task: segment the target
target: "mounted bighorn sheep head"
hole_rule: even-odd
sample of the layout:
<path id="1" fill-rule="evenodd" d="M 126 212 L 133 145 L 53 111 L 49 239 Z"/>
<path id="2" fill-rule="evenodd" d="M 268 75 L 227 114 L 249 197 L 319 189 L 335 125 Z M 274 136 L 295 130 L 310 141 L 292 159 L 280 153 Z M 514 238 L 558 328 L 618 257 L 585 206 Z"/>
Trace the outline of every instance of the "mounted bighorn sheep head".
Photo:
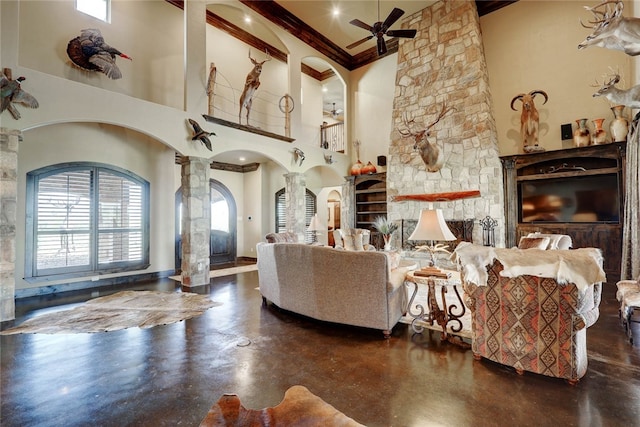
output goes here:
<path id="1" fill-rule="evenodd" d="M 593 7 L 584 6 L 585 9 L 591 12 L 594 16 L 594 20 L 588 23 L 592 25 L 586 25 L 580 21 L 583 27 L 588 28 L 593 30 L 591 34 L 587 36 L 585 40 L 578 45 L 578 49 L 582 49 L 592 46 L 597 46 L 610 49 L 624 51 L 627 55 L 635 56 L 640 54 L 640 19 L 633 17 L 627 18 L 622 16 L 624 5 L 622 1 L 618 0 L 614 1 L 609 0 L 605 0 Z"/>
<path id="2" fill-rule="evenodd" d="M 615 84 L 619 83 L 620 79 L 619 74 L 615 74 L 609 81 L 604 83 L 601 85 L 598 84 L 594 87 L 599 87 L 598 91 L 592 95 L 594 97 L 603 96 L 616 105 L 623 105 L 635 109 L 640 108 L 640 84 L 626 90 L 622 90 L 615 87 Z"/>
<path id="3" fill-rule="evenodd" d="M 413 149 L 417 151 L 425 164 L 428 172 L 436 172 L 440 170 L 444 163 L 444 157 L 442 152 L 435 141 L 431 143 L 427 138 L 431 136 L 431 129 L 450 111 L 455 109 L 453 107 L 447 108 L 443 102 L 442 108 L 436 120 L 427 126 L 423 130 L 416 132 L 411 130 L 412 126 L 415 122 L 414 119 L 409 120 L 403 113 L 403 122 L 406 129 L 398 129 L 398 132 L 404 137 L 414 137 L 414 144 Z"/>
<path id="4" fill-rule="evenodd" d="M 523 106 L 521 116 L 521 131 L 523 148 L 524 152 L 544 151 L 544 149 L 538 145 L 539 115 L 534 103 L 534 99 L 537 94 L 543 95 L 545 99 L 544 104 L 548 101 L 548 95 L 543 90 L 535 90 L 526 94 L 522 93 L 514 97 L 511 101 L 511 109 L 517 111 L 514 107 L 514 102 L 518 100 L 522 101 Z M 531 140 L 533 143 L 529 144 Z"/>

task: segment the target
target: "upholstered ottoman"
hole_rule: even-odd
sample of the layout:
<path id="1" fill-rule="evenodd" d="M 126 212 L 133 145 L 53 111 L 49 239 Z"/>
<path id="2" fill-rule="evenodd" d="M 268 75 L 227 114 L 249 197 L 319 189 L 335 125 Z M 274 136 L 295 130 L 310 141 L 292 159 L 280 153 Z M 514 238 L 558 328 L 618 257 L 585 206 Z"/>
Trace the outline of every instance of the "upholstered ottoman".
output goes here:
<path id="1" fill-rule="evenodd" d="M 630 323 L 639 321 L 631 320 L 636 309 L 640 310 L 640 281 L 626 280 L 617 282 L 617 289 L 616 297 L 620 304 L 619 314 L 629 338 L 630 343 L 633 343 L 633 338 L 632 329 Z"/>

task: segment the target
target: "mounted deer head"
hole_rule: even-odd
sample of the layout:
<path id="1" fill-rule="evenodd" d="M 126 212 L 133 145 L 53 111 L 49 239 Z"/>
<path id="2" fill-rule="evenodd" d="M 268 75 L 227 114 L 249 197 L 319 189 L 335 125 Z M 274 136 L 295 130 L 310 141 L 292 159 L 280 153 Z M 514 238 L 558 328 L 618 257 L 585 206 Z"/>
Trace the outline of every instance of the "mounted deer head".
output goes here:
<path id="1" fill-rule="evenodd" d="M 581 21 L 582 26 L 593 30 L 591 34 L 587 36 L 585 40 L 578 45 L 578 49 L 582 49 L 592 46 L 597 46 L 610 49 L 624 51 L 627 55 L 635 56 L 640 54 L 640 19 L 635 17 L 627 18 L 622 16 L 624 5 L 621 0 L 605 0 L 593 7 L 584 6 L 585 9 L 591 12 L 594 16 L 594 20 L 588 22 L 591 25 L 586 25 Z"/>
<path id="2" fill-rule="evenodd" d="M 414 144 L 413 149 L 417 151 L 425 164 L 428 172 L 437 172 L 442 168 L 444 161 L 444 157 L 436 142 L 430 142 L 427 138 L 431 136 L 431 129 L 450 111 L 455 109 L 453 107 L 447 108 L 444 102 L 441 110 L 435 121 L 427 126 L 421 131 L 415 132 L 410 129 L 415 122 L 414 119 L 409 120 L 403 113 L 403 123 L 407 130 L 398 129 L 398 132 L 404 137 L 414 137 Z"/>
<path id="3" fill-rule="evenodd" d="M 260 85 L 259 79 L 261 74 L 262 68 L 264 63 L 272 59 L 269 53 L 265 49 L 266 57 L 265 61 L 259 62 L 252 58 L 249 51 L 249 58 L 253 64 L 253 68 L 246 77 L 245 85 L 239 101 L 240 106 L 239 117 L 239 124 L 241 124 L 241 119 L 242 109 L 246 107 L 246 117 L 247 125 L 249 125 L 249 117 L 253 96 Z"/>
<path id="4" fill-rule="evenodd" d="M 640 108 L 640 84 L 626 90 L 622 90 L 615 87 L 615 84 L 619 83 L 620 79 L 619 74 L 615 74 L 610 80 L 600 85 L 595 85 L 600 88 L 593 95 L 593 97 L 603 96 L 616 105 L 624 105 L 630 108 Z"/>

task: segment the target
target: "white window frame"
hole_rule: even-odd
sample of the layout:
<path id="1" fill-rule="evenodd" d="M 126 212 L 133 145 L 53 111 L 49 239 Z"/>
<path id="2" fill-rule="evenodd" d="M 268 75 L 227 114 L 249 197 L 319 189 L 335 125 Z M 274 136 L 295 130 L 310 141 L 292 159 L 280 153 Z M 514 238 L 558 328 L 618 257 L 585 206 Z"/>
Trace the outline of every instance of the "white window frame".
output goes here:
<path id="1" fill-rule="evenodd" d="M 80 12 L 93 17 L 107 23 L 111 23 L 111 0 L 75 0 L 75 9 Z"/>

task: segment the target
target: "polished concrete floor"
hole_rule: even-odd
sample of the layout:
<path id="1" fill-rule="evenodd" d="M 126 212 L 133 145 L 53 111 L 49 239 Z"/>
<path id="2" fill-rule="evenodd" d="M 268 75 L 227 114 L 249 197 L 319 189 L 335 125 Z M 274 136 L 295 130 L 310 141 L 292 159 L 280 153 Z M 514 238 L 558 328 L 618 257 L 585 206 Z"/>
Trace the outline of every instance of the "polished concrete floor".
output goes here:
<path id="1" fill-rule="evenodd" d="M 618 319 L 614 285 L 605 286 L 600 320 L 588 331 L 589 371 L 576 387 L 563 381 L 534 374 L 517 375 L 511 368 L 473 359 L 472 352 L 440 341 L 438 333 L 415 335 L 407 325 L 397 324 L 390 340 L 383 340 L 381 332 L 317 322 L 262 304 L 257 288 L 257 271 L 213 279 L 209 285 L 193 291 L 209 294 L 212 300 L 224 303 L 201 316 L 180 323 L 141 330 L 137 328 L 109 333 L 62 335 L 41 334 L 1 336 L 1 426 L 197 426 L 213 403 L 225 392 L 237 393 L 246 407 L 255 408 L 277 405 L 288 387 L 299 383 L 360 423 L 372 426 L 640 426 L 640 326 L 634 325 L 638 340 L 632 347 L 627 340 Z M 107 290 L 18 300 L 16 321 L 2 323 L 3 329 L 48 310 L 66 309 L 87 299 L 115 291 Z M 139 289 L 176 290 L 175 281 L 163 280 L 135 287 Z"/>

